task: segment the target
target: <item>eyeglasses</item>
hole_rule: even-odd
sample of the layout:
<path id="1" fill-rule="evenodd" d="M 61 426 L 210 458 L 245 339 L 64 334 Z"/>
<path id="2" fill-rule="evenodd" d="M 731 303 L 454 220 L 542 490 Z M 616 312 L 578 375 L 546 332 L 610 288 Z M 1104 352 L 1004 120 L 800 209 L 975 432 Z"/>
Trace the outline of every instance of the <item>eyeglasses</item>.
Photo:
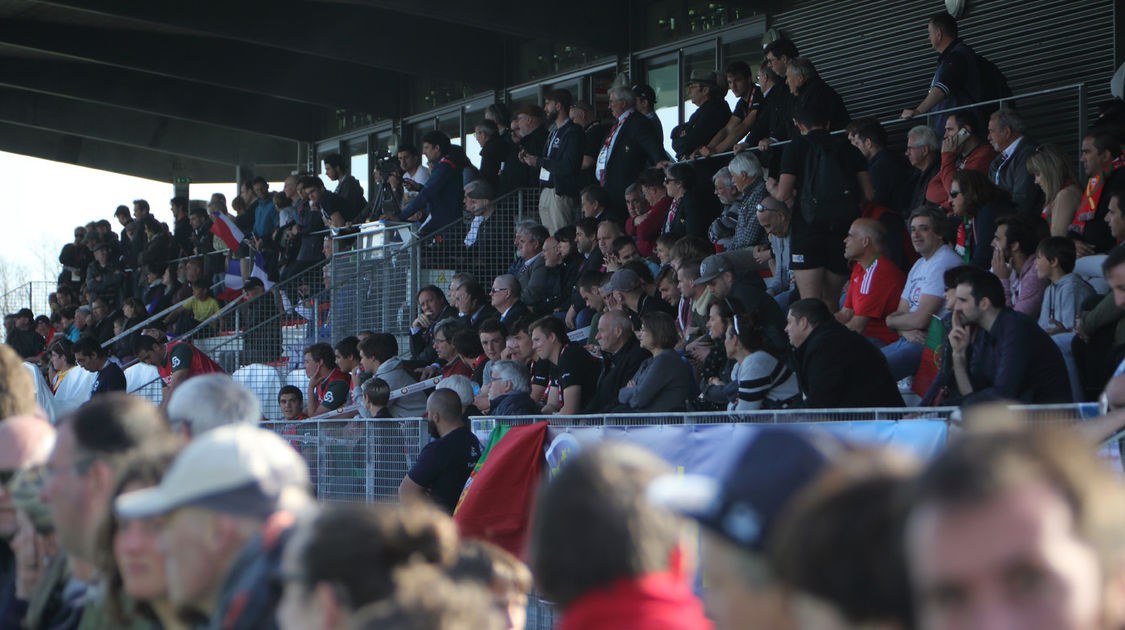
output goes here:
<path id="1" fill-rule="evenodd" d="M 682 181 L 678 179 L 669 178 L 665 177 L 664 182 L 665 184 L 670 183 L 679 183 Z"/>
<path id="2" fill-rule="evenodd" d="M 443 338 L 440 338 L 435 336 L 434 339 L 434 343 L 447 343 L 447 339 Z"/>
<path id="3" fill-rule="evenodd" d="M 961 192 L 957 190 L 951 190 L 949 193 L 950 199 L 954 199 L 960 196 Z"/>
<path id="4" fill-rule="evenodd" d="M 493 287 L 489 289 L 489 293 L 492 294 L 510 290 L 509 288 L 499 288 Z"/>

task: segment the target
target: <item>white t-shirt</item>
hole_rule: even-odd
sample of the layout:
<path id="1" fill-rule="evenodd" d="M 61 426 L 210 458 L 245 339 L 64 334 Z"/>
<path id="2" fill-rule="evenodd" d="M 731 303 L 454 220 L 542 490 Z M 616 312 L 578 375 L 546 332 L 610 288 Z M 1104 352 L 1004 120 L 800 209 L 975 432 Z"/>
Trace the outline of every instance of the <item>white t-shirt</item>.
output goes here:
<path id="1" fill-rule="evenodd" d="M 412 175 L 404 172 L 403 179 L 413 181 L 421 185 L 425 185 L 429 175 L 429 171 L 427 167 L 423 166 L 419 166 L 415 173 Z M 401 207 L 404 208 L 420 193 L 412 191 L 404 187 Z"/>
<path id="2" fill-rule="evenodd" d="M 929 259 L 921 258 L 915 262 L 910 271 L 901 297 L 909 303 L 911 312 L 917 311 L 922 295 L 928 295 L 943 298 L 945 289 L 944 276 L 945 270 L 965 263 L 948 245 L 942 245 Z M 943 308 L 936 314 L 941 315 L 945 312 L 943 300 Z"/>

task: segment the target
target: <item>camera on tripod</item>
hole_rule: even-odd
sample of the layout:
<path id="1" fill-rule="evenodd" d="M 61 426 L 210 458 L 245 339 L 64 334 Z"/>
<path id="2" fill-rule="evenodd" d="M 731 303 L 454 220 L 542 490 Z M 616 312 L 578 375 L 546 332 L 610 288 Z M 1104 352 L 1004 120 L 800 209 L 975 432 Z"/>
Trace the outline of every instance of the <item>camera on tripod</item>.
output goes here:
<path id="1" fill-rule="evenodd" d="M 397 156 L 387 151 L 376 156 L 375 166 L 375 170 L 384 178 L 390 175 L 398 174 L 401 175 L 403 169 Z"/>

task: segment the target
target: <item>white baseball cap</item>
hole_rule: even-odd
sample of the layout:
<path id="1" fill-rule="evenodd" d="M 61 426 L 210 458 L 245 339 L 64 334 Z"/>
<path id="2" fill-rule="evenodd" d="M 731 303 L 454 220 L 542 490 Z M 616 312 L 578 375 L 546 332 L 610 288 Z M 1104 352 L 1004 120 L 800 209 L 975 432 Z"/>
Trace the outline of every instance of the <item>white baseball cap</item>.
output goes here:
<path id="1" fill-rule="evenodd" d="M 307 496 L 310 484 L 307 464 L 291 445 L 271 431 L 243 424 L 225 426 L 206 432 L 191 442 L 175 459 L 159 485 L 123 494 L 115 500 L 115 510 L 122 518 L 136 518 L 162 514 L 190 505 L 205 507 L 218 511 L 242 515 L 265 516 L 274 512 L 287 502 L 288 498 L 300 495 Z"/>

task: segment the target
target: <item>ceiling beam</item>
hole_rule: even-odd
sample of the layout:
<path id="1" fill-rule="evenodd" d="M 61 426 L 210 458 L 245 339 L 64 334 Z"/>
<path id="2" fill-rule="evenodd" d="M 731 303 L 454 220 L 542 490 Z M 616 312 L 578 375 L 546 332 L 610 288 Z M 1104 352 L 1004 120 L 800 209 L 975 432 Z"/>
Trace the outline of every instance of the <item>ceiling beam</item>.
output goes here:
<path id="1" fill-rule="evenodd" d="M 227 40 L 199 36 L 87 27 L 70 24 L 14 19 L 0 20 L 0 42 L 10 47 L 34 51 L 234 89 L 330 108 L 341 108 L 388 117 L 397 116 L 400 74 L 347 62 L 328 63 L 290 50 L 243 44 Z M 314 87 L 305 79 L 311 75 L 321 78 Z"/>
<path id="2" fill-rule="evenodd" d="M 93 64 L 26 58 L 0 58 L 0 84 L 40 92 L 205 123 L 283 138 L 310 141 L 323 137 L 329 110 L 263 95 L 208 86 L 204 84 Z"/>
<path id="3" fill-rule="evenodd" d="M 504 40 L 493 33 L 459 25 L 373 8 L 311 2 L 307 0 L 277 0 L 266 5 L 248 2 L 208 4 L 205 8 L 190 0 L 42 0 L 44 4 L 111 18 L 121 18 L 124 23 L 157 25 L 166 28 L 275 48 L 295 50 L 303 54 L 339 61 L 345 61 L 411 75 L 428 76 L 483 87 L 497 88 L 503 85 Z"/>

